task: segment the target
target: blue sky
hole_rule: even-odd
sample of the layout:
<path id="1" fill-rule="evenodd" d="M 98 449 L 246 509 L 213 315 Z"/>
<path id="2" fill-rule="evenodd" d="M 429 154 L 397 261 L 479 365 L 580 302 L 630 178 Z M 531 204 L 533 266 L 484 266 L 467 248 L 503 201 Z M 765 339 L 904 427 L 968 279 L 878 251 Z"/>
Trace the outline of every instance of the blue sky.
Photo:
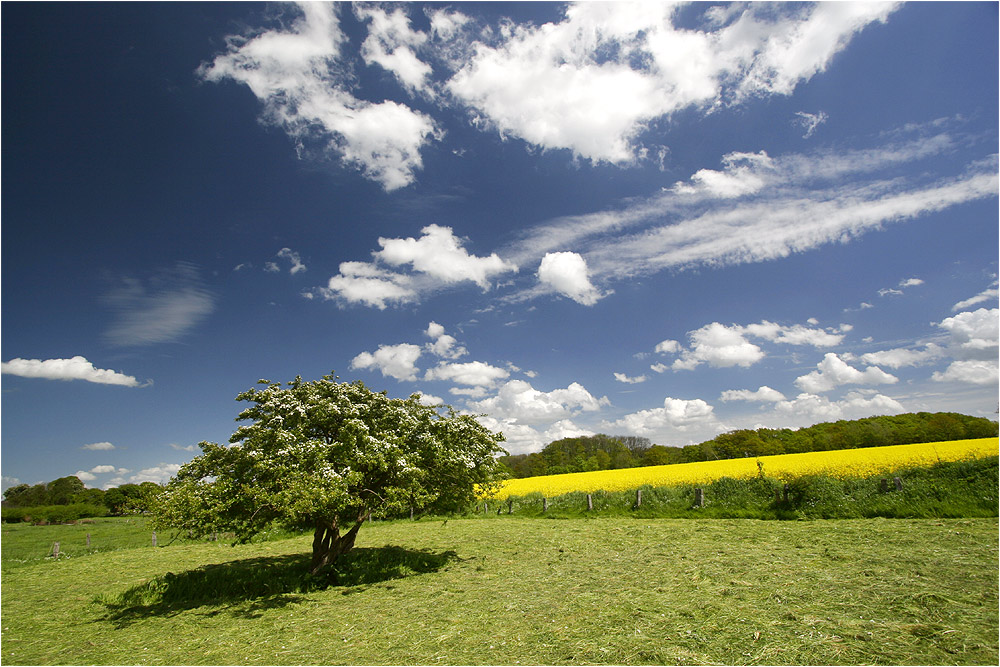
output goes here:
<path id="1" fill-rule="evenodd" d="M 378 5 L 4 3 L 2 10 L 2 462 L 4 487 L 76 474 L 93 487 L 167 478 L 206 441 L 225 442 L 236 426 L 236 395 L 262 378 L 280 381 L 334 372 L 399 397 L 413 393 L 475 413 L 506 436 L 511 453 L 535 452 L 558 437 L 596 433 L 643 435 L 665 446 L 697 443 L 732 428 L 793 427 L 880 414 L 945 410 L 997 418 L 998 12 L 996 3 L 671 5 L 650 3 L 481 3 Z"/>

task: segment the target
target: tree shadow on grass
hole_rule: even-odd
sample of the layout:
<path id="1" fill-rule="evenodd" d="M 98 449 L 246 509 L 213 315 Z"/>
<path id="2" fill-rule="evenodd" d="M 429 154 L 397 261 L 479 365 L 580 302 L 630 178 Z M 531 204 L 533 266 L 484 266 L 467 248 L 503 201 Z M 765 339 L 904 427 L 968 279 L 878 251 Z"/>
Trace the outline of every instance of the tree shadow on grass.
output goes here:
<path id="1" fill-rule="evenodd" d="M 253 618 L 270 609 L 279 608 L 302 601 L 304 593 L 335 587 L 343 588 L 344 594 L 359 592 L 370 586 L 384 581 L 437 571 L 459 556 L 453 551 L 436 553 L 393 546 L 374 548 L 356 548 L 341 556 L 335 565 L 317 575 L 309 575 L 310 555 L 302 554 L 253 558 L 208 565 L 176 574 L 170 572 L 117 594 L 102 594 L 94 600 L 108 610 L 102 619 L 120 626 L 153 616 L 169 616 L 198 607 L 217 607 L 206 613 L 214 615 L 226 610 L 216 608 L 228 606 L 234 615 Z"/>

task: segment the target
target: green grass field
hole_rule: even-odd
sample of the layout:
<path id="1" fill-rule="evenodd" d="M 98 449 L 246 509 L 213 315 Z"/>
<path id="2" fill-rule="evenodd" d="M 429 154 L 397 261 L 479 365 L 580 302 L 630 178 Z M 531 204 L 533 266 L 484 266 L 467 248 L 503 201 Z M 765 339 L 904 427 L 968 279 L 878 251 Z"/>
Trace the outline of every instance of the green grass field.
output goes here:
<path id="1" fill-rule="evenodd" d="M 221 543 L 179 543 L 28 562 L 7 559 L 30 534 L 3 530 L 2 659 L 4 664 L 988 664 L 998 661 L 998 521 L 994 518 L 794 521 L 610 518 L 560 520 L 496 517 L 492 519 L 377 522 L 364 527 L 335 584 L 322 590 L 304 577 L 311 539 L 299 537 L 234 547 Z"/>

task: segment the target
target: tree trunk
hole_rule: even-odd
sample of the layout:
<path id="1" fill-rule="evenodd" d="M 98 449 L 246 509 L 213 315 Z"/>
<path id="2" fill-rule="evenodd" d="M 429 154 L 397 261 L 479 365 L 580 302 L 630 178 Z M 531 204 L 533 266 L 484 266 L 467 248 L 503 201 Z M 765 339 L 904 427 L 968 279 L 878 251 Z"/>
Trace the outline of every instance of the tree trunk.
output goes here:
<path id="1" fill-rule="evenodd" d="M 357 534 L 367 516 L 361 514 L 352 528 L 345 534 L 341 536 L 336 520 L 326 523 L 318 524 L 314 532 L 313 549 L 310 572 L 314 576 L 324 567 L 334 562 L 337 557 L 353 548 Z"/>

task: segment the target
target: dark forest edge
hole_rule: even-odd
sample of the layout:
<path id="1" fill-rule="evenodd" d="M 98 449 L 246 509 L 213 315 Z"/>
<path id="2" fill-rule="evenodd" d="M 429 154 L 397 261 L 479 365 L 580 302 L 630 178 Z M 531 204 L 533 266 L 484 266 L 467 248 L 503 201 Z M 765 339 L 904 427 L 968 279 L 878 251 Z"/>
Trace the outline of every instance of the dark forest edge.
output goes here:
<path id="1" fill-rule="evenodd" d="M 740 429 L 721 434 L 702 443 L 680 447 L 652 444 L 648 438 L 633 436 L 611 436 L 602 434 L 561 439 L 548 444 L 541 452 L 500 457 L 514 479 L 559 474 L 749 457 L 923 443 L 991 437 L 998 436 L 998 423 L 985 418 L 946 412 L 920 412 L 891 416 L 879 416 L 847 421 L 826 422 L 800 429 Z"/>

